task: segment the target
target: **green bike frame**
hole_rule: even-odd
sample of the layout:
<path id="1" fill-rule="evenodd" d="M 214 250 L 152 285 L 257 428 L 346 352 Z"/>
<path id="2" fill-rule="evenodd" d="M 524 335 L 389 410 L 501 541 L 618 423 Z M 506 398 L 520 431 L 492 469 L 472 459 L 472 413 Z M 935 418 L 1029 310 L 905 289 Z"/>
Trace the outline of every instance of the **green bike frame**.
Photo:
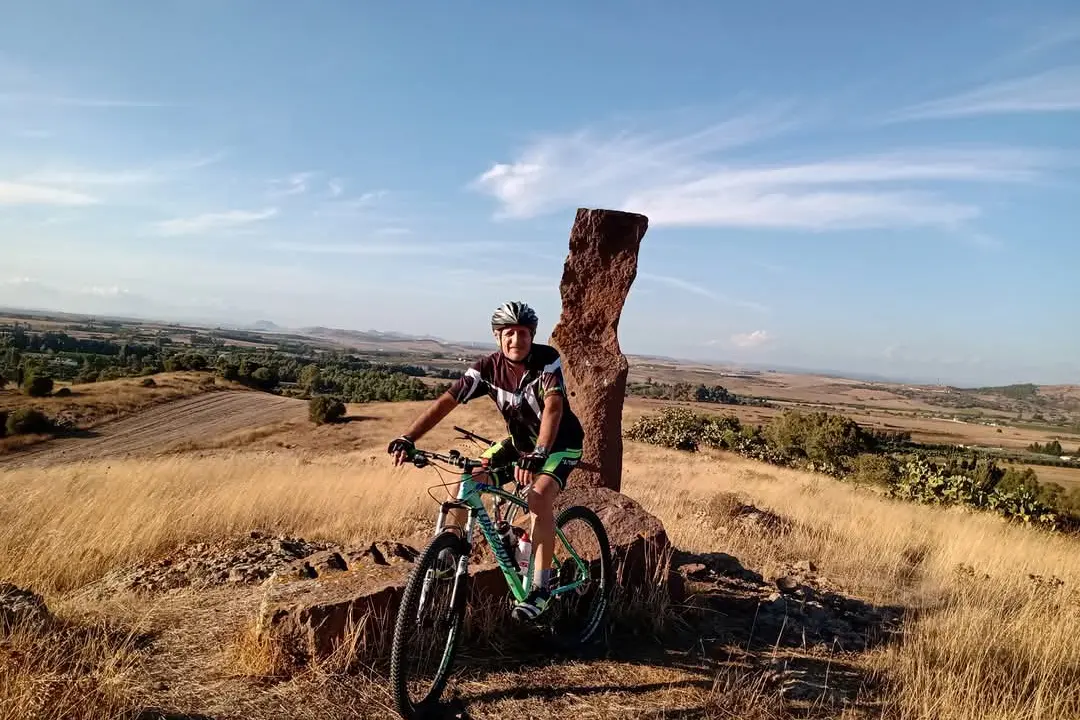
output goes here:
<path id="1" fill-rule="evenodd" d="M 528 505 L 525 500 L 494 485 L 478 482 L 470 472 L 461 474 L 457 500 L 443 503 L 436 526 L 436 536 L 445 529 L 445 522 L 448 511 L 455 508 L 468 509 L 469 514 L 464 531 L 467 543 L 472 546 L 474 529 L 478 523 L 481 532 L 495 556 L 497 562 L 516 601 L 523 601 L 531 589 L 534 566 L 535 553 L 531 554 L 527 571 L 523 581 L 517 564 L 507 553 L 483 501 L 483 495 L 488 494 L 511 504 L 528 513 Z M 554 597 L 580 587 L 588 576 L 588 567 L 567 539 L 561 529 L 556 525 L 555 535 L 563 544 L 581 571 L 580 578 L 568 584 L 560 586 L 551 592 Z M 468 559 L 467 555 L 459 560 L 458 574 L 464 574 Z M 497 478 L 500 471 L 493 471 Z"/>

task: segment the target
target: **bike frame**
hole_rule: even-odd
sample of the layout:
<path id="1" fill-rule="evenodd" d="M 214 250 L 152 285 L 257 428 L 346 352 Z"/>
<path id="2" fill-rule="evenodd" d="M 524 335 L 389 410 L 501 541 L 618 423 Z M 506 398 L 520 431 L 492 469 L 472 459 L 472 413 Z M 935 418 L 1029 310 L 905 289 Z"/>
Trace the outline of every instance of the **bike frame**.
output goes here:
<path id="1" fill-rule="evenodd" d="M 488 494 L 509 503 L 527 513 L 529 508 L 527 502 L 515 494 L 504 491 L 501 487 L 477 481 L 471 472 L 461 473 L 457 500 L 443 502 L 436 526 L 436 536 L 444 530 L 447 513 L 452 509 L 467 509 L 469 513 L 464 530 L 464 537 L 470 549 L 473 543 L 474 532 L 478 524 L 481 533 L 491 548 L 509 588 L 517 601 L 523 601 L 531 588 L 534 568 L 535 553 L 531 553 L 526 576 L 522 579 L 516 562 L 508 556 L 483 501 L 483 495 Z M 569 542 L 560 528 L 555 526 L 555 535 L 563 544 L 582 572 L 582 576 L 569 584 L 560 586 L 551 592 L 555 596 L 574 590 L 583 584 L 588 574 L 588 567 Z M 457 572 L 460 576 L 467 572 L 468 553 L 459 560 Z"/>

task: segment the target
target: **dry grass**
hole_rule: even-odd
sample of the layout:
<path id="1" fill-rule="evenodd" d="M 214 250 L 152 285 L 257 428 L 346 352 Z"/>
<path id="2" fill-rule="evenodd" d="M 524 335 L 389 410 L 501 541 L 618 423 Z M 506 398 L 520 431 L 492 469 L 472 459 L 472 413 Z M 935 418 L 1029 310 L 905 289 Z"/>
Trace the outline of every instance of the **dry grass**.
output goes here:
<path id="1" fill-rule="evenodd" d="M 727 552 L 767 577 L 784 562 L 811 559 L 830 580 L 871 602 L 912 608 L 902 641 L 863 654 L 856 662 L 877 681 L 883 695 L 861 717 L 967 720 L 1080 718 L 1080 610 L 1075 597 L 1080 578 L 1080 543 L 1009 524 L 988 515 L 904 504 L 822 477 L 770 467 L 721 453 L 684 454 L 648 446 L 627 444 L 624 489 L 662 519 L 675 543 L 686 550 Z M 364 407 L 372 421 L 318 431 L 323 446 L 336 436 L 354 450 L 313 454 L 241 452 L 117 461 L 104 460 L 40 469 L 0 470 L 0 578 L 42 590 L 53 603 L 114 567 L 150 558 L 185 542 L 210 540 L 261 528 L 347 543 L 375 537 L 402 536 L 431 527 L 437 506 L 424 490 L 439 479 L 432 471 L 390 469 L 380 449 L 418 406 Z M 782 717 L 775 698 L 751 671 L 708 679 L 631 663 L 606 663 L 502 677 L 497 674 L 463 680 L 460 687 L 472 717 L 501 717 L 520 707 L 525 716 L 541 715 L 547 709 L 582 717 L 633 717 L 643 706 L 693 717 Z M 321 694 L 307 703 L 304 717 L 386 716 L 382 686 L 341 678 L 332 666 L 278 688 L 266 705 L 287 706 L 292 692 Z M 49 660 L 20 664 L 5 643 L 0 704 L 27 709 L 34 703 L 31 678 L 51 676 Z M 115 670 L 95 677 L 115 677 L 119 693 L 127 688 L 129 651 L 95 641 L 62 651 L 69 657 L 113 657 Z M 251 640 L 234 646 L 230 673 L 260 676 L 273 674 L 276 660 Z M 729 522 L 738 499 L 783 518 L 775 528 L 745 533 Z M 497 432 L 498 424 L 486 408 L 463 408 L 452 421 L 482 432 Z M 251 686 L 237 686 L 229 697 L 220 683 L 214 689 L 216 707 L 253 702 Z M 447 423 L 425 445 L 446 448 L 453 433 Z"/>
<path id="2" fill-rule="evenodd" d="M 39 720 L 74 717 L 116 717 L 130 706 L 130 699 L 145 681 L 139 672 L 138 655 L 139 638 L 136 634 L 108 623 L 69 622 L 60 619 L 43 633 L 40 628 L 19 625 L 0 638 L 0 720 Z"/>
<path id="3" fill-rule="evenodd" d="M 678 546 L 700 551 L 722 549 L 763 572 L 792 560 L 811 559 L 834 581 L 878 604 L 900 604 L 914 610 L 902 643 L 871 653 L 866 662 L 888 689 L 884 717 L 966 720 L 978 718 L 1080 718 L 1080 649 L 1080 608 L 1075 591 L 1080 583 L 1080 542 L 1008 524 L 989 515 L 904 504 L 824 478 L 760 465 L 724 454 L 690 458 L 671 451 L 632 446 L 628 451 L 625 490 L 663 519 Z M 718 533 L 715 518 L 697 510 L 722 491 L 735 492 L 792 522 L 785 532 L 752 535 L 738 532 Z M 722 511 L 732 503 L 724 496 L 713 504 Z M 655 479 L 666 473 L 669 485 Z M 670 493 L 670 484 L 680 488 L 680 494 Z"/>

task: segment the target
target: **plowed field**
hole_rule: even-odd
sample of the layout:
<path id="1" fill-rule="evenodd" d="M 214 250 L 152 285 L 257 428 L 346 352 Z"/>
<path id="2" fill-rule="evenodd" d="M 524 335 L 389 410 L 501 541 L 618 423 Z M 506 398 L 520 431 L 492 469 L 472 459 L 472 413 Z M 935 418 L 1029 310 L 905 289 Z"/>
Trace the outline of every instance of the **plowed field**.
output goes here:
<path id="1" fill-rule="evenodd" d="M 0 458 L 0 468 L 29 464 L 43 465 L 92 459 L 108 456 L 147 454 L 163 451 L 179 443 L 212 440 L 238 430 L 303 419 L 306 413 L 306 402 L 255 392 L 226 392 L 209 393 L 191 398 L 165 403 L 131 417 L 101 425 L 79 437 L 63 437 Z"/>

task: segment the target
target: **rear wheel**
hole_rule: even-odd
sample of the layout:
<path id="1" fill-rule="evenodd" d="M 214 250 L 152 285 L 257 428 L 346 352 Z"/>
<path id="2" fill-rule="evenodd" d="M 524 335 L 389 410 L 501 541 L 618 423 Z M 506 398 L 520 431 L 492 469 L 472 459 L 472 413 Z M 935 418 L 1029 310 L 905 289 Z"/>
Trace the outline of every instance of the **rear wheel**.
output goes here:
<path id="1" fill-rule="evenodd" d="M 596 513 L 584 506 L 573 506 L 564 510 L 556 520 L 556 526 L 565 537 L 565 541 L 556 534 L 554 554 L 554 576 L 559 587 L 581 580 L 580 585 L 554 597 L 548 612 L 551 618 L 547 622 L 557 643 L 568 651 L 587 644 L 601 636 L 607 616 L 614 576 L 612 556 L 605 528 Z"/>
<path id="2" fill-rule="evenodd" d="M 399 713 L 405 718 L 412 719 L 433 716 L 450 675 L 464 617 L 468 590 L 468 574 L 457 577 L 456 570 L 459 560 L 468 555 L 467 545 L 456 533 L 447 530 L 435 537 L 422 555 L 410 576 L 403 594 L 397 617 L 391 655 L 390 679 Z"/>

